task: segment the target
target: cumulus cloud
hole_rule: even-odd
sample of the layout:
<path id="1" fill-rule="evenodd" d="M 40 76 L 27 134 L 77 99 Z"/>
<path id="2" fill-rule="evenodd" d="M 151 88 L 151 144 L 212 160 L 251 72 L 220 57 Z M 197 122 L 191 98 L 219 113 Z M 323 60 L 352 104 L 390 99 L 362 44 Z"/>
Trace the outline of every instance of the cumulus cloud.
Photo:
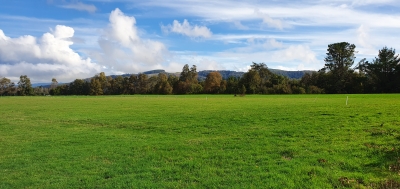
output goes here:
<path id="1" fill-rule="evenodd" d="M 377 51 L 374 47 L 373 43 L 372 45 L 372 40 L 370 36 L 369 35 L 369 29 L 367 26 L 363 25 L 361 25 L 357 30 L 357 34 L 358 44 L 359 44 L 361 48 L 361 52 L 359 53 L 366 54 L 374 55 Z"/>
<path id="2" fill-rule="evenodd" d="M 147 69 L 160 68 L 161 64 L 165 62 L 165 57 L 168 56 L 168 51 L 164 44 L 158 41 L 149 39 L 145 39 L 139 35 L 138 29 L 136 26 L 136 18 L 129 16 L 127 16 L 117 8 L 113 11 L 111 13 L 109 17 L 109 26 L 105 29 L 103 34 L 98 41 L 100 51 L 93 51 L 89 53 L 91 57 L 103 65 L 115 72 L 134 73 Z"/>
<path id="3" fill-rule="evenodd" d="M 182 23 L 182 25 L 179 21 L 175 20 L 174 20 L 172 25 L 162 26 L 163 31 L 167 32 L 171 32 L 180 34 L 185 35 L 191 37 L 197 37 L 210 38 L 212 35 L 212 33 L 209 28 L 208 28 L 204 26 L 192 25 L 185 19 Z"/>
<path id="4" fill-rule="evenodd" d="M 74 9 L 80 11 L 86 11 L 90 13 L 92 13 L 96 12 L 97 9 L 96 6 L 95 6 L 91 4 L 85 4 L 81 2 L 76 2 L 78 3 L 73 3 L 67 4 L 60 6 L 60 7 L 68 9 Z"/>
<path id="5" fill-rule="evenodd" d="M 53 76 L 59 81 L 66 82 L 71 81 L 72 78 L 83 78 L 91 76 L 100 71 L 100 66 L 92 62 L 90 58 L 83 58 L 76 52 L 69 47 L 74 43 L 68 39 L 73 38 L 74 34 L 73 28 L 61 25 L 57 25 L 52 33 L 45 33 L 39 39 L 33 36 L 27 35 L 16 38 L 7 37 L 1 29 L 0 32 L 0 74 L 12 78 L 17 78 L 21 75 L 27 75 L 34 81 L 38 81 L 42 82 L 46 81 L 50 81 Z"/>
<path id="6" fill-rule="evenodd" d="M 316 55 L 308 46 L 304 45 L 292 45 L 288 47 L 288 48 L 281 51 L 279 51 L 275 53 L 276 57 L 278 57 L 282 59 L 282 61 L 293 61 L 295 60 L 300 61 L 306 63 L 313 63 L 317 61 L 316 59 Z"/>

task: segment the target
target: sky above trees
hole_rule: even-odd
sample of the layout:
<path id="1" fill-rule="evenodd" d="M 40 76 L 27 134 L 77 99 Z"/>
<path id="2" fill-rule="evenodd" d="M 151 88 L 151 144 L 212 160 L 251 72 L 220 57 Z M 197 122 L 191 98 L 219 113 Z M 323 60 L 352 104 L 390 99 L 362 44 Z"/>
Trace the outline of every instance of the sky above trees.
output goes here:
<path id="1" fill-rule="evenodd" d="M 247 71 L 251 62 L 263 62 L 270 68 L 290 70 L 318 70 L 323 67 L 328 44 L 345 41 L 356 45 L 357 59 L 366 58 L 370 60 L 377 56 L 379 49 L 385 46 L 399 49 L 400 6 L 396 0 L 382 0 L 378 1 L 366 0 L 310 0 L 294 1 L 290 0 L 266 1 L 249 0 L 244 2 L 229 0 L 145 0 L 40 0 L 36 1 L 20 0 L 2 1 L 0 8 L 0 77 L 6 77 L 18 82 L 20 75 L 28 75 L 32 82 L 51 82 L 52 77 L 61 82 L 70 82 L 77 78 L 87 78 L 101 72 L 108 74 L 136 73 L 154 69 L 164 69 L 168 72 L 180 72 L 185 64 L 196 65 L 198 70 L 223 69 L 238 71 Z"/>

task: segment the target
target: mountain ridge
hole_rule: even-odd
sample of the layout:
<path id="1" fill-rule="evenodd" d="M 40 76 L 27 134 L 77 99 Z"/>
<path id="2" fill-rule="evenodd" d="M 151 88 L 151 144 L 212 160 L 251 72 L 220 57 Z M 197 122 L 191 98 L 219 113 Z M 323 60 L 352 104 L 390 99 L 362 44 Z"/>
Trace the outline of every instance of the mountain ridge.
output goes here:
<path id="1" fill-rule="evenodd" d="M 201 81 L 205 80 L 207 76 L 210 72 L 219 72 L 222 76 L 223 79 L 226 79 L 232 76 L 235 77 L 242 77 L 245 72 L 234 71 L 230 70 L 201 70 L 203 71 L 198 71 L 198 80 Z M 289 71 L 277 69 L 268 69 L 273 73 L 279 75 L 285 76 L 291 79 L 299 79 L 302 77 L 307 73 L 312 73 L 316 71 L 309 70 Z M 157 75 L 160 73 L 165 73 L 168 75 L 175 75 L 179 77 L 180 73 L 181 72 L 166 72 L 165 70 L 161 69 L 154 69 L 156 70 L 151 70 L 143 72 L 140 72 L 136 74 L 126 73 L 128 74 L 114 75 L 109 75 L 110 77 L 115 78 L 119 76 L 125 77 L 129 77 L 130 75 L 134 75 L 145 74 L 149 76 Z M 34 83 L 33 82 L 32 87 L 38 87 L 43 86 L 41 87 L 49 88 L 51 84 L 50 82 L 48 83 Z M 82 80 L 88 81 L 92 78 L 86 78 Z M 65 84 L 69 84 L 67 83 L 59 83 L 59 85 Z"/>

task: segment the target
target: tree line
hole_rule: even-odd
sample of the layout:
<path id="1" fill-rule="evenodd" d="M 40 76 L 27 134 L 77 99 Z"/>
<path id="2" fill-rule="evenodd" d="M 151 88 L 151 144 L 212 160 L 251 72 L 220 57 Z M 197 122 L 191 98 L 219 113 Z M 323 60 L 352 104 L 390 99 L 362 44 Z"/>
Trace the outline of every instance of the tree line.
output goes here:
<path id="1" fill-rule="evenodd" d="M 328 45 L 324 67 L 318 71 L 311 74 L 307 73 L 300 79 L 290 79 L 284 76 L 272 73 L 264 63 L 252 63 L 251 68 L 241 77 L 231 77 L 224 79 L 219 72 L 210 72 L 204 81 L 199 81 L 195 64 L 191 68 L 187 63 L 183 68 L 179 77 L 173 74 L 160 73 L 156 76 L 149 76 L 145 74 L 131 75 L 127 77 L 118 76 L 114 78 L 107 76 L 102 72 L 89 80 L 76 79 L 72 82 L 68 84 L 58 85 L 57 79 L 53 78 L 50 88 L 37 87 L 33 88 L 29 79 L 26 75 L 22 75 L 17 85 L 5 77 L 0 79 L 0 95 L 18 95 L 22 96 L 33 95 L 88 95 L 153 94 L 199 94 L 203 93 L 210 94 L 312 94 L 328 93 L 330 94 L 341 93 L 396 93 L 400 92 L 400 56 L 395 54 L 395 49 L 385 47 L 380 50 L 377 57 L 370 62 L 363 59 L 355 65 L 356 46 L 347 42 L 341 42 Z"/>

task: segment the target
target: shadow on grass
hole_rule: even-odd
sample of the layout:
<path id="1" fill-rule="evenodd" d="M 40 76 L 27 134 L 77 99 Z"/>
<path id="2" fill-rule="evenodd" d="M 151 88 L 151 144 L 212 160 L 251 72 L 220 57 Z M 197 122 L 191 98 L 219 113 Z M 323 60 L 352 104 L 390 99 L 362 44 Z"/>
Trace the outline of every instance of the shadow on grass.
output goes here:
<path id="1" fill-rule="evenodd" d="M 383 123 L 381 126 L 367 131 L 369 132 L 371 137 L 375 138 L 377 141 L 380 140 L 391 141 L 391 143 L 384 145 L 380 145 L 373 143 L 366 143 L 365 146 L 370 150 L 371 155 L 377 157 L 377 161 L 373 163 L 368 164 L 365 166 L 371 168 L 377 176 L 384 177 L 382 180 L 369 183 L 366 186 L 368 187 L 382 189 L 389 189 L 400 188 L 400 147 L 400 131 L 389 129 L 383 128 Z"/>

